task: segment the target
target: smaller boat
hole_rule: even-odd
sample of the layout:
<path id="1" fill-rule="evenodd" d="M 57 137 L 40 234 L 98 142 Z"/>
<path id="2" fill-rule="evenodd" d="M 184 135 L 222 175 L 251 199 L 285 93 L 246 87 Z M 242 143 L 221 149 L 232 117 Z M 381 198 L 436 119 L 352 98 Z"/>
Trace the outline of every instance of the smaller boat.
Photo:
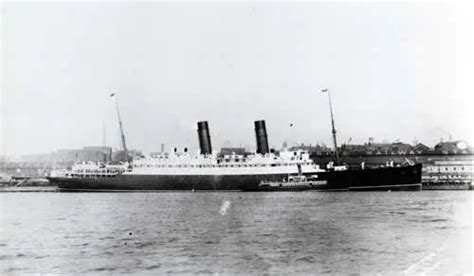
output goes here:
<path id="1" fill-rule="evenodd" d="M 317 189 L 327 184 L 327 180 L 319 180 L 317 175 L 313 175 L 305 176 L 302 173 L 301 167 L 302 166 L 298 165 L 298 175 L 290 175 L 285 179 L 277 181 L 263 180 L 259 183 L 257 187 L 248 189 L 243 189 L 243 191 L 302 191 L 314 189 Z"/>
<path id="2" fill-rule="evenodd" d="M 288 178 L 280 181 L 270 181 L 262 180 L 256 188 L 252 189 L 247 189 L 244 191 L 303 191 L 307 190 L 316 189 L 320 186 L 327 184 L 327 181 L 322 181 L 312 176 L 306 176 L 298 175 L 296 176 L 288 176 Z"/>

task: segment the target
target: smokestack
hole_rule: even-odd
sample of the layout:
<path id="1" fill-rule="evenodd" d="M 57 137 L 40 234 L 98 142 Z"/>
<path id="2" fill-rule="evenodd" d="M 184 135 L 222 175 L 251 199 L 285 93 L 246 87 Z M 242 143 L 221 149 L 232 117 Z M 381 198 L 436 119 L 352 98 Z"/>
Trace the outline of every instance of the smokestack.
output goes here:
<path id="1" fill-rule="evenodd" d="M 207 121 L 202 121 L 197 123 L 198 127 L 198 134 L 200 149 L 200 153 L 203 154 L 212 154 L 212 148 L 211 143 L 210 134 Z"/>
<path id="2" fill-rule="evenodd" d="M 264 154 L 269 153 L 269 147 L 267 135 L 265 121 L 263 120 L 259 120 L 261 121 L 255 121 L 255 130 L 257 145 L 257 153 L 264 155 Z"/>

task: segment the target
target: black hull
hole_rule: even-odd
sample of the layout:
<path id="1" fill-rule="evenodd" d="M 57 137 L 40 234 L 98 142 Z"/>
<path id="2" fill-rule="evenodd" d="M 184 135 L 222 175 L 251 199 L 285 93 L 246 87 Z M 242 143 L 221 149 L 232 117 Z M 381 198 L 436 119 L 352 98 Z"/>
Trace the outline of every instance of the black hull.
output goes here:
<path id="1" fill-rule="evenodd" d="M 204 190 L 208 191 L 221 190 L 230 191 L 235 190 L 254 191 L 258 191 L 258 185 L 262 180 L 273 181 L 280 181 L 288 176 L 285 174 L 274 174 L 270 175 L 213 175 L 209 176 L 205 175 L 119 175 L 115 177 L 105 178 L 62 178 L 50 177 L 49 180 L 57 185 L 61 191 L 164 191 L 169 190 L 194 191 Z M 421 164 L 417 164 L 413 166 L 359 170 L 333 171 L 318 173 L 318 180 L 325 185 L 319 185 L 313 190 L 328 191 L 361 191 L 378 190 L 385 191 L 390 190 L 394 191 L 399 190 L 421 190 Z"/>

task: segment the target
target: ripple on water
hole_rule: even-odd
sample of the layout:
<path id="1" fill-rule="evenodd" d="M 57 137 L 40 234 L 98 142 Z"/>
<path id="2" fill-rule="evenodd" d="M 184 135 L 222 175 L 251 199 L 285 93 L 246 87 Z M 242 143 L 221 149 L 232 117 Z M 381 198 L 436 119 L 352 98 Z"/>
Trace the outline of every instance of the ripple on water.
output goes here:
<path id="1" fill-rule="evenodd" d="M 169 239 L 168 242 L 173 243 L 171 242 L 175 242 L 179 240 L 179 238 L 175 237 L 173 237 Z"/>
<path id="2" fill-rule="evenodd" d="M 403 215 L 407 213 L 406 212 L 396 211 L 392 211 L 388 213 L 393 214 Z"/>
<path id="3" fill-rule="evenodd" d="M 108 256 L 113 256 L 114 254 L 115 253 L 110 251 L 106 251 L 102 253 L 103 255 Z"/>
<path id="4" fill-rule="evenodd" d="M 446 219 L 432 219 L 427 221 L 431 222 L 444 222 L 449 220 Z"/>
<path id="5" fill-rule="evenodd" d="M 161 268 L 161 265 L 157 264 L 158 265 L 152 265 L 145 268 L 147 270 L 155 270 Z"/>
<path id="6" fill-rule="evenodd" d="M 112 240 L 116 238 L 112 236 L 107 236 L 99 238 L 99 240 Z"/>
<path id="7" fill-rule="evenodd" d="M 112 272 L 116 271 L 116 268 L 110 267 L 100 267 L 96 268 L 88 270 L 88 272 Z"/>
<path id="8" fill-rule="evenodd" d="M 316 259 L 312 256 L 302 256 L 304 257 L 300 257 L 296 259 L 296 261 L 301 262 L 309 263 L 313 263 L 315 260 Z"/>
<path id="9" fill-rule="evenodd" d="M 409 260 L 417 260 L 447 242 L 449 237 L 460 237 L 464 231 L 469 239 L 472 228 L 472 220 L 456 219 L 458 210 L 471 210 L 472 193 L 448 192 L 440 193 L 277 193 L 203 193 L 187 194 L 181 193 L 125 194 L 55 194 L 54 203 L 59 206 L 88 206 L 88 208 L 53 208 L 44 203 L 52 195 L 22 194 L 29 204 L 19 204 L 18 195 L 0 194 L 3 209 L 12 211 L 2 216 L 0 246 L 0 274 L 18 274 L 35 271 L 70 274 L 109 274 L 128 273 L 133 274 L 179 272 L 191 274 L 219 272 L 223 274 L 287 274 L 292 268 L 302 274 L 320 273 L 349 274 L 353 272 L 369 274 L 397 271 Z M 454 274 L 468 274 L 472 264 L 463 262 L 455 249 L 452 253 L 452 259 L 459 259 L 460 264 L 447 268 Z M 230 213 L 223 217 L 217 212 L 223 201 L 232 202 Z M 460 241 L 459 252 L 469 252 L 470 243 Z M 41 231 L 32 241 L 32 231 Z M 31 206 L 35 206 L 34 217 L 30 216 Z M 448 254 L 443 251 L 437 254 L 444 258 Z M 439 197 L 443 200 L 431 200 Z"/>
<path id="10" fill-rule="evenodd" d="M 449 221 L 449 220 L 441 218 L 409 218 L 411 219 L 406 219 L 407 221 L 412 222 L 430 223 L 441 222 L 445 222 Z"/>
<path id="11" fill-rule="evenodd" d="M 15 272 L 27 270 L 25 268 L 21 267 L 11 267 L 5 270 L 7 271 L 4 271 L 8 273 L 11 272 Z"/>
<path id="12" fill-rule="evenodd" d="M 205 244 L 215 244 L 220 243 L 216 240 L 208 240 L 203 243 Z"/>
<path id="13" fill-rule="evenodd" d="M 151 247 L 157 243 L 154 242 L 137 242 L 139 243 L 135 243 L 135 248 L 140 249 L 144 248 Z"/>

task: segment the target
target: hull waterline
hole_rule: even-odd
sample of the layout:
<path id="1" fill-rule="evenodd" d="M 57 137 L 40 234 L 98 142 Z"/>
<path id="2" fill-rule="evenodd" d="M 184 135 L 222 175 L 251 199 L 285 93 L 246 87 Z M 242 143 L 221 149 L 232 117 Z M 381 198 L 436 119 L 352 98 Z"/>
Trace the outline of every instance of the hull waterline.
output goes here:
<path id="1" fill-rule="evenodd" d="M 79 178 L 49 177 L 50 181 L 57 184 L 60 191 L 194 191 L 259 191 L 258 186 L 261 181 L 280 181 L 288 176 L 287 174 L 238 175 L 144 175 L 122 174 L 108 178 Z M 399 167 L 390 167 L 374 169 L 320 172 L 312 175 L 317 175 L 319 181 L 323 185 L 318 185 L 310 190 L 327 191 L 380 191 L 421 190 L 421 163 L 413 166 Z"/>

